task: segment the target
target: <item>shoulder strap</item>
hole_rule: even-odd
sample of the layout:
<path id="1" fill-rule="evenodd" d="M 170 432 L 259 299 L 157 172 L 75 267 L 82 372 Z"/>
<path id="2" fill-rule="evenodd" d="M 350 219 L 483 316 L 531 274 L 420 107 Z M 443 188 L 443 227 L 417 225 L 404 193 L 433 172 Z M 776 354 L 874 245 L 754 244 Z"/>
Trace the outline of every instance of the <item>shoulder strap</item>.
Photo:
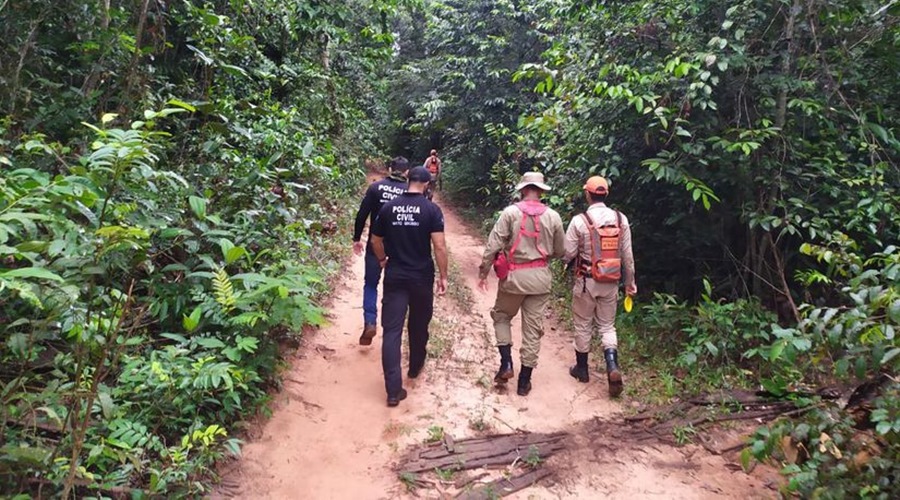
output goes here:
<path id="1" fill-rule="evenodd" d="M 514 264 L 512 260 L 514 254 L 523 236 L 535 239 L 535 246 L 540 254 L 542 259 L 546 260 L 548 254 L 540 247 L 540 224 L 539 219 L 540 215 L 529 215 L 522 210 L 522 217 L 519 230 L 515 239 L 509 251 L 509 259 L 511 264 Z M 534 231 L 529 231 L 527 228 L 526 223 L 529 217 L 532 219 L 534 227 Z"/>
<path id="2" fill-rule="evenodd" d="M 599 256 L 599 250 L 601 247 L 600 239 L 596 225 L 586 209 L 583 215 L 587 223 L 590 242 L 591 254 L 591 267 L 595 264 Z"/>
<path id="3" fill-rule="evenodd" d="M 585 212 L 581 214 L 585 221 L 589 229 L 593 229 L 594 225 L 592 218 L 591 218 L 587 212 L 586 210 Z"/>

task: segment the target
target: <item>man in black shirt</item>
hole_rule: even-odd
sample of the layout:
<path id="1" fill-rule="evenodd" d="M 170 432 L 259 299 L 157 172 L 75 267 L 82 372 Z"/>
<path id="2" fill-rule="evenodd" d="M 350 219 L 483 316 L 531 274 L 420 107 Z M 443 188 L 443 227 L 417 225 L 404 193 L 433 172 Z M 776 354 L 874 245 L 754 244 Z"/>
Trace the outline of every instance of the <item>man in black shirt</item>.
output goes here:
<path id="1" fill-rule="evenodd" d="M 406 175 L 410 165 L 405 157 L 396 157 L 389 162 L 389 177 L 374 183 L 368 188 L 356 215 L 353 239 L 353 248 L 357 257 L 363 253 L 362 233 L 366 223 L 366 219 L 370 218 L 370 231 L 381 208 L 387 203 L 406 191 L 407 184 Z M 370 345 L 376 333 L 378 286 L 381 276 L 382 268 L 372 252 L 371 244 L 367 244 L 365 251 L 365 272 L 363 297 L 364 328 L 359 341 L 360 345 Z"/>
<path id="2" fill-rule="evenodd" d="M 436 292 L 442 296 L 447 289 L 448 261 L 444 231 L 444 221 L 441 209 L 423 196 L 432 177 L 425 167 L 415 167 L 408 172 L 409 190 L 388 203 L 381 209 L 372 230 L 371 246 L 376 257 L 385 269 L 384 291 L 382 305 L 382 322 L 383 334 L 382 359 L 388 406 L 396 406 L 408 395 L 402 386 L 401 365 L 401 347 L 403 324 L 409 311 L 408 331 L 409 335 L 409 378 L 416 378 L 424 366 L 429 335 L 428 329 L 433 310 L 435 268 L 431 253 L 432 246 L 440 275 Z"/>

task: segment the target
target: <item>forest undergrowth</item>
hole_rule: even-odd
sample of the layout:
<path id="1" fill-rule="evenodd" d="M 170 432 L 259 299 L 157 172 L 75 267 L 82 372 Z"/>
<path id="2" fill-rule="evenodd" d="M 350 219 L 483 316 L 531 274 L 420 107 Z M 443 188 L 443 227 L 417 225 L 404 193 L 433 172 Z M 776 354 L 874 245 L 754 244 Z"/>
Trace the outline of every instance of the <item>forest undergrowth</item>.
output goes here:
<path id="1" fill-rule="evenodd" d="M 397 2 L 373 1 L 360 11 L 345 1 L 317 6 L 308 3 L 240 0 L 209 2 L 95 2 L 43 0 L 0 2 L 0 254 L 0 495 L 18 498 L 198 496 L 210 491 L 216 459 L 240 452 L 240 422 L 264 408 L 278 379 L 283 346 L 294 344 L 304 328 L 324 323 L 320 301 L 346 250 L 349 217 L 364 177 L 364 159 L 377 156 L 377 64 L 389 58 L 392 37 L 385 22 Z"/>

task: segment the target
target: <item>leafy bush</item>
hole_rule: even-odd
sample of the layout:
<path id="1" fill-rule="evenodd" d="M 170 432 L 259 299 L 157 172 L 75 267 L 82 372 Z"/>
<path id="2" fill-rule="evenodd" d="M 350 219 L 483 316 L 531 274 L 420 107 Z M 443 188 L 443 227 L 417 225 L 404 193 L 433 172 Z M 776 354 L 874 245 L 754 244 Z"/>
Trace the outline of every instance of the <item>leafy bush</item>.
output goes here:
<path id="1" fill-rule="evenodd" d="M 706 291 L 696 305 L 690 306 L 684 301 L 679 301 L 674 295 L 655 293 L 652 303 L 640 307 L 640 318 L 623 320 L 636 324 L 632 326 L 651 339 L 648 343 L 666 346 L 665 350 L 670 351 L 678 365 L 687 368 L 712 369 L 725 366 L 742 366 L 750 368 L 744 353 L 749 349 L 768 344 L 770 326 L 775 320 L 774 314 L 766 310 L 755 300 L 738 299 L 734 301 L 712 300 L 710 284 L 706 281 Z"/>
<path id="2" fill-rule="evenodd" d="M 0 495 L 41 492 L 43 496 L 196 495 L 209 490 L 210 464 L 225 453 L 237 453 L 236 424 L 266 402 L 280 365 L 280 345 L 325 320 L 315 302 L 339 261 L 349 202 L 362 180 L 362 158 L 375 154 L 377 125 L 378 63 L 391 54 L 392 37 L 385 21 L 397 2 L 374 0 L 362 8 L 355 2 L 246 1 L 101 3 L 38 0 L 0 6 L 0 29 L 6 41 L 0 52 L 0 251 Z"/>
<path id="3" fill-rule="evenodd" d="M 751 445 L 742 453 L 742 462 L 746 468 L 752 459 L 765 460 L 778 459 L 783 467 L 782 472 L 790 477 L 783 489 L 784 494 L 821 498 L 870 498 L 885 499 L 896 498 L 900 491 L 896 478 L 900 475 L 900 420 L 898 410 L 900 392 L 895 382 L 883 394 L 872 401 L 874 409 L 869 416 L 849 414 L 836 407 L 814 407 L 800 420 L 783 419 L 771 426 L 759 428 L 751 439 Z M 817 404 L 812 399 L 800 402 L 809 405 Z"/>
<path id="4" fill-rule="evenodd" d="M 2 399 L 4 411 L 14 426 L 4 425 L 5 439 L 17 444 L 4 448 L 4 475 L 25 478 L 28 470 L 70 487 L 85 482 L 104 488 L 133 484 L 152 470 L 148 489 L 158 492 L 198 479 L 221 453 L 214 444 L 224 442 L 235 452 L 238 442 L 228 438 L 225 426 L 240 419 L 264 399 L 266 386 L 273 376 L 279 336 L 324 321 L 311 298 L 323 289 L 321 269 L 279 251 L 258 248 L 282 235 L 282 241 L 313 246 L 314 240 L 304 228 L 298 228 L 290 211 L 272 212 L 262 221 L 212 211 L 209 200 L 195 194 L 181 175 L 156 168 L 166 134 L 152 130 L 153 120 L 185 110 L 171 107 L 125 129 L 94 129 L 92 151 L 54 177 L 33 168 L 17 168 L 0 177 L 0 253 L 6 266 L 0 270 L 0 291 L 3 295 L 4 337 L 0 355 L 12 378 Z M 10 163 L 36 162 L 53 148 L 36 137 L 16 148 L 23 156 L 6 157 Z M 53 437 L 29 430 L 28 422 L 53 429 Z M 71 435 L 54 435 L 71 428 Z M 73 392 L 62 398 L 59 391 Z"/>

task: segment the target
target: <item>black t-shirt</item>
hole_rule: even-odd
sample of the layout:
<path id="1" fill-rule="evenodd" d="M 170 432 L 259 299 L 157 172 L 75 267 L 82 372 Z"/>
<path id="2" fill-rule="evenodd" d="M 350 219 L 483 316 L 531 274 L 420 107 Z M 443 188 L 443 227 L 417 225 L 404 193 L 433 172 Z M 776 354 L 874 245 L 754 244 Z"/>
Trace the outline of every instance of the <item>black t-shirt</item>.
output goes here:
<path id="1" fill-rule="evenodd" d="M 365 226 L 366 219 L 370 217 L 370 233 L 380 209 L 387 203 L 406 191 L 407 187 L 407 182 L 401 174 L 396 174 L 376 182 L 370 185 L 361 203 L 355 220 L 353 241 L 359 241 Z"/>
<path id="2" fill-rule="evenodd" d="M 433 282 L 435 269 L 431 251 L 431 233 L 444 232 L 444 218 L 440 208 L 421 194 L 406 192 L 383 206 L 373 226 L 372 234 L 384 238 L 385 253 L 389 258 L 385 273 L 385 282 L 396 281 L 418 281 Z"/>

